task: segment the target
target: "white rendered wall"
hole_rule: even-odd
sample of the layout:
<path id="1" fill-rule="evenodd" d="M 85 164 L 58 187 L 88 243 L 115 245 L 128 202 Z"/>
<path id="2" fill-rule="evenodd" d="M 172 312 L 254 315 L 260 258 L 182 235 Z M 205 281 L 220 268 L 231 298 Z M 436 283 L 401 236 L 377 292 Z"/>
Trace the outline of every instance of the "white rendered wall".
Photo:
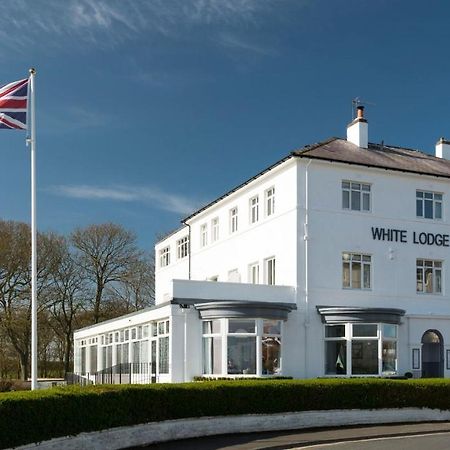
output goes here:
<path id="1" fill-rule="evenodd" d="M 189 235 L 189 228 L 186 225 L 162 241 L 156 244 L 155 249 L 155 304 L 160 304 L 170 299 L 170 292 L 169 294 L 171 280 L 175 278 L 184 279 L 188 279 L 189 271 L 189 256 L 179 259 L 177 256 L 177 241 L 182 238 Z M 170 247 L 170 264 L 165 267 L 161 267 L 160 262 L 160 250 L 168 246 Z"/>
<path id="2" fill-rule="evenodd" d="M 450 342 L 449 326 L 450 310 L 450 249 L 446 247 L 419 245 L 412 242 L 412 231 L 450 234 L 449 183 L 444 179 L 357 167 L 337 163 L 331 164 L 315 161 L 309 167 L 310 192 L 315 194 L 310 196 L 309 259 L 309 270 L 310 293 L 309 298 L 310 324 L 308 328 L 309 342 L 321 342 L 321 351 L 310 351 L 308 358 L 309 376 L 322 376 L 324 367 L 324 328 L 315 309 L 316 305 L 377 307 L 405 309 L 407 317 L 411 317 L 408 331 L 405 318 L 399 328 L 399 373 L 411 370 L 411 347 L 420 348 L 421 335 L 429 329 L 437 329 L 443 334 L 445 349 Z M 342 252 L 372 254 L 372 288 L 368 290 L 342 289 Z M 443 260 L 443 294 L 416 294 L 416 258 Z M 372 209 L 370 213 L 342 210 L 341 185 L 342 180 L 370 183 Z M 416 189 L 444 193 L 443 220 L 436 220 L 416 218 Z M 372 239 L 371 226 L 408 230 L 408 243 L 380 241 Z M 299 223 L 303 220 L 304 200 L 299 196 Z M 302 255 L 303 242 L 299 238 L 299 254 Z M 299 278 L 302 285 L 302 269 L 299 270 Z"/>
<path id="3" fill-rule="evenodd" d="M 266 276 L 264 268 L 264 260 L 270 257 L 276 257 L 276 285 L 296 285 L 296 264 L 297 258 L 295 241 L 297 224 L 296 203 L 297 169 L 295 161 L 291 159 L 251 182 L 247 185 L 188 221 L 191 227 L 191 280 L 207 280 L 217 276 L 219 281 L 229 281 L 229 272 L 237 269 L 241 283 L 249 282 L 249 264 L 260 263 L 260 284 L 265 283 Z M 159 267 L 159 250 L 169 245 L 173 254 L 178 239 L 187 232 L 187 228 L 170 236 L 156 245 L 156 304 L 162 303 L 170 294 L 170 280 L 175 279 L 188 279 L 188 258 L 180 262 L 173 259 L 174 263 L 164 268 Z M 275 186 L 275 214 L 267 217 L 265 213 L 265 191 Z M 250 225 L 250 212 L 249 201 L 255 195 L 259 195 L 259 222 Z M 238 207 L 238 232 L 230 233 L 229 210 Z M 211 221 L 218 216 L 220 225 L 219 238 L 216 242 L 211 242 Z M 203 223 L 208 225 L 208 244 L 202 248 L 200 240 L 201 236 L 200 228 Z"/>

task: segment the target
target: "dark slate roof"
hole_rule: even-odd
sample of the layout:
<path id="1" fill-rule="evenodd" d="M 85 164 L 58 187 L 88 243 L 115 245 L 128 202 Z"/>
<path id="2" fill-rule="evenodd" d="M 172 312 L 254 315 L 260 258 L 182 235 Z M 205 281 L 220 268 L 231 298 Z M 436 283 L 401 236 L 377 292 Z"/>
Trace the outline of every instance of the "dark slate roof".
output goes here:
<path id="1" fill-rule="evenodd" d="M 362 166 L 427 175 L 450 178 L 450 161 L 445 159 L 439 158 L 417 150 L 386 145 L 369 143 L 368 149 L 363 149 L 351 143 L 344 139 L 336 138 L 332 138 L 324 142 L 320 143 L 292 152 L 293 156 L 306 158 L 345 163 Z"/>
<path id="2" fill-rule="evenodd" d="M 221 196 L 185 218 L 183 223 L 215 204 L 280 164 L 293 157 L 298 157 L 350 164 L 354 165 L 379 168 L 389 170 L 441 177 L 450 178 L 450 161 L 417 150 L 389 145 L 369 143 L 368 149 L 363 149 L 341 138 L 334 137 L 325 141 L 314 144 L 292 152 L 288 155 L 274 164 Z"/>

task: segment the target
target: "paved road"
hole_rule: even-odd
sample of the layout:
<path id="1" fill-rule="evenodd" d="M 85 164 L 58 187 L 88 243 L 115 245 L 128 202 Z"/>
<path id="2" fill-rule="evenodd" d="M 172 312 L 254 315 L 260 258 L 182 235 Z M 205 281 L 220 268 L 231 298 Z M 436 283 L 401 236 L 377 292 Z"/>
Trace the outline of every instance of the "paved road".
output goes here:
<path id="1" fill-rule="evenodd" d="M 391 425 L 363 427 L 356 427 L 284 432 L 274 432 L 226 435 L 176 441 L 143 447 L 150 450 L 260 450 L 264 449 L 271 450 L 297 449 L 334 450 L 450 450 L 450 422 L 441 423 Z"/>
<path id="2" fill-rule="evenodd" d="M 450 432 L 444 433 L 436 433 L 424 435 L 401 436 L 385 438 L 377 438 L 368 440 L 323 444 L 325 445 L 317 445 L 298 447 L 299 450 L 304 450 L 308 449 L 315 450 L 399 450 L 450 450 Z"/>

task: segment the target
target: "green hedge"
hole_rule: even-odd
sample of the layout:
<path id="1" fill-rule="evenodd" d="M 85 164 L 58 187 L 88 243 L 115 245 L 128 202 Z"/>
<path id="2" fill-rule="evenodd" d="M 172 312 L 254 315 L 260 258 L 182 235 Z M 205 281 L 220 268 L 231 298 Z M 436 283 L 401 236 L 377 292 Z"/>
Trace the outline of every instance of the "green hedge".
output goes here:
<path id="1" fill-rule="evenodd" d="M 427 407 L 450 411 L 450 380 L 428 380 L 332 379 L 310 380 L 279 380 L 275 381 L 255 380 L 230 382 L 224 381 L 178 384 L 102 386 L 55 388 L 45 391 L 0 393 L 0 448 L 47 440 L 53 437 L 76 434 L 83 431 L 90 431 L 162 420 L 192 417 L 258 413 L 272 413 L 309 410 L 399 408 L 404 407 Z"/>

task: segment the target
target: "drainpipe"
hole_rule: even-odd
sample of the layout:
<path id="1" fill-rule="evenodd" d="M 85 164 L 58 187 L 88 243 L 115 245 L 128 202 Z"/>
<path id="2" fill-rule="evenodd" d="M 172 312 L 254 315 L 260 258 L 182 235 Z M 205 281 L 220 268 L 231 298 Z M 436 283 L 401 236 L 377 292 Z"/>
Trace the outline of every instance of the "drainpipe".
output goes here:
<path id="1" fill-rule="evenodd" d="M 305 177 L 305 214 L 304 231 L 305 253 L 305 318 L 304 322 L 305 332 L 304 340 L 305 346 L 305 353 L 304 351 L 305 359 L 304 363 L 305 371 L 305 376 L 307 379 L 308 373 L 308 331 L 310 323 L 309 310 L 309 288 L 308 265 L 309 229 L 308 231 L 309 221 L 309 167 L 312 162 L 310 159 L 306 166 Z"/>
<path id="2" fill-rule="evenodd" d="M 189 231 L 188 236 L 189 236 L 188 249 L 188 280 L 191 280 L 191 228 L 190 224 L 185 223 L 188 227 Z"/>

